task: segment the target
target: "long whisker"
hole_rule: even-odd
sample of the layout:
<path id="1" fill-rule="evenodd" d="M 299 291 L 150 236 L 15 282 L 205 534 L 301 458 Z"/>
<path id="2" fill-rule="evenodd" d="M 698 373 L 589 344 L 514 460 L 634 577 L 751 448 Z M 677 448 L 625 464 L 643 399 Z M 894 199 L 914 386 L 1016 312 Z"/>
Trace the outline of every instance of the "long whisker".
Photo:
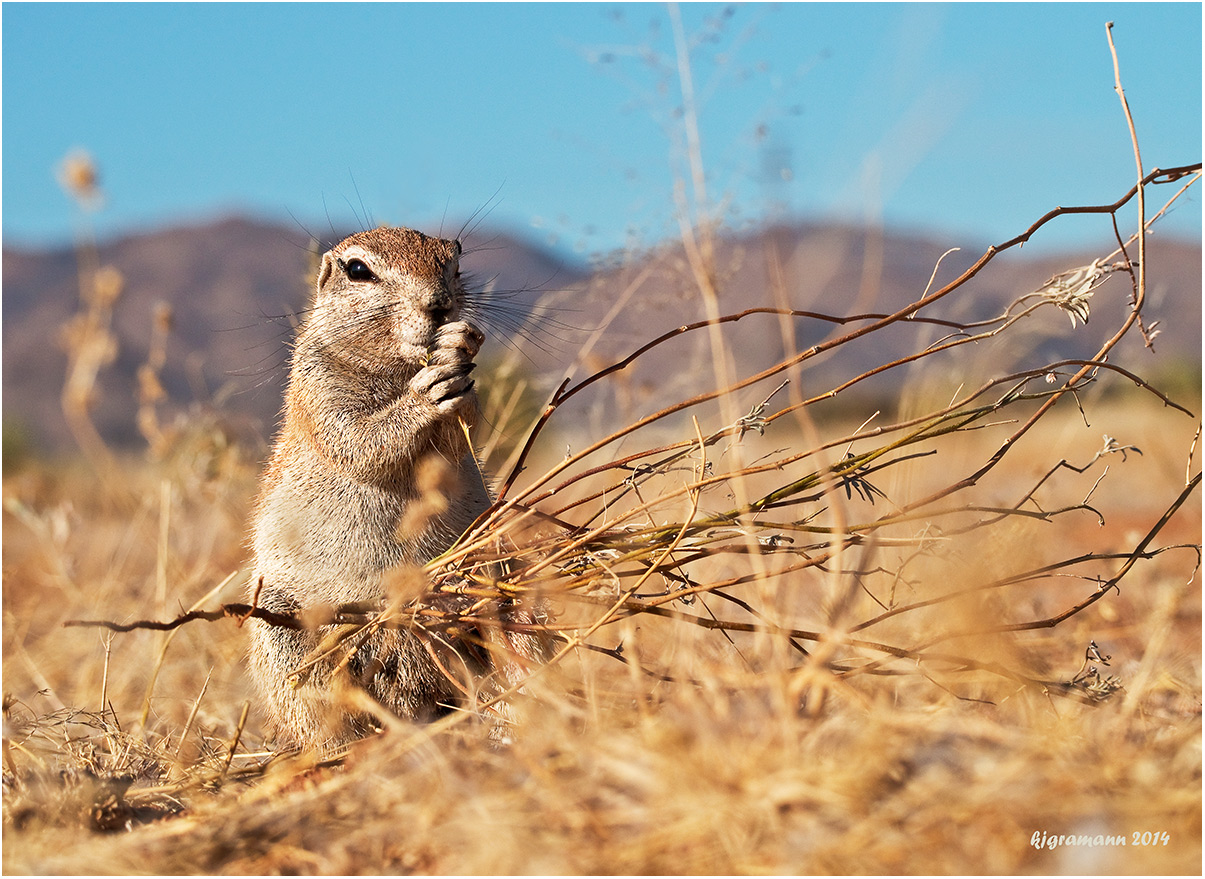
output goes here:
<path id="1" fill-rule="evenodd" d="M 499 196 L 505 184 L 504 180 L 485 202 L 472 212 L 460 229 L 456 237 L 459 242 L 475 233 L 480 226 L 500 202 Z"/>

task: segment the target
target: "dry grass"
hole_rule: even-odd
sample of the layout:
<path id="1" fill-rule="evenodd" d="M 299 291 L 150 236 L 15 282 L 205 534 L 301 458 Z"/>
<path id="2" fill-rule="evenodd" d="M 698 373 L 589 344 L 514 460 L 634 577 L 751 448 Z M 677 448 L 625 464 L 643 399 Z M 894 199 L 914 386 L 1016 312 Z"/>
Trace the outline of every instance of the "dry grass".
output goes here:
<path id="1" fill-rule="evenodd" d="M 254 472 L 242 461 L 209 479 L 177 461 L 170 465 L 132 465 L 122 471 L 124 488 L 149 500 L 131 515 L 82 473 L 30 471 L 5 482 L 5 687 L 21 701 L 6 706 L 4 866 L 9 873 L 726 873 L 1193 872 L 1200 864 L 1200 600 L 1192 558 L 1160 555 L 1120 590 L 1051 631 L 977 640 L 972 654 L 1069 681 L 1091 639 L 1108 651 L 1126 690 L 1102 704 L 1085 704 L 989 675 L 842 676 L 819 664 L 775 658 L 781 639 L 749 637 L 739 654 L 715 632 L 638 614 L 610 626 L 599 641 L 692 678 L 691 684 L 656 681 L 605 655 L 578 653 L 533 681 L 517 704 L 521 720 L 512 744 L 495 749 L 480 726 L 461 724 L 439 731 L 394 723 L 333 766 L 263 751 L 255 707 L 228 762 L 247 694 L 238 667 L 244 639 L 232 621 L 178 629 L 159 674 L 146 725 L 138 723 L 147 683 L 164 637 L 139 631 L 113 638 L 110 654 L 96 631 L 58 628 L 70 616 L 137 617 L 155 610 L 158 569 L 167 568 L 173 607 L 190 605 L 236 565 L 242 510 Z M 1133 401 L 1100 413 L 1100 422 L 1145 424 L 1144 455 L 1117 466 L 1154 496 L 1175 486 L 1172 465 L 1192 431 L 1159 435 L 1160 408 Z M 1083 520 L 1058 537 L 1082 548 L 1130 541 L 1162 511 L 1122 494 L 1122 513 L 1103 528 Z M 1020 525 L 997 533 L 973 552 L 983 569 L 1043 557 L 1052 544 Z M 912 595 L 974 583 L 983 570 L 961 569 L 955 557 L 935 557 L 908 579 Z M 1036 849 L 1033 832 L 1123 836 L 1127 847 Z M 943 627 L 973 624 L 1018 610 L 1012 602 L 974 601 L 941 612 Z M 162 480 L 178 489 L 191 471 L 193 494 L 173 489 L 171 518 L 161 531 Z M 1075 411 L 1050 423 L 1050 438 L 1083 433 Z M 1194 513 L 1179 519 L 1167 541 L 1194 539 L 1200 520 Z M 1134 846 L 1132 833 L 1167 833 L 1167 844 Z M 1046 601 L 1049 584 L 1015 603 Z M 99 714 L 103 687 L 111 712 Z"/>
<path id="2" fill-rule="evenodd" d="M 540 596 L 556 611 L 549 626 L 570 648 L 511 697 L 517 720 L 513 741 L 499 748 L 467 712 L 425 728 L 386 719 L 383 732 L 331 764 L 269 750 L 240 668 L 245 643 L 236 622 L 192 623 L 170 632 L 62 629 L 66 619 L 169 619 L 188 609 L 237 599 L 243 532 L 257 469 L 213 424 L 182 436 L 156 461 L 124 459 L 99 480 L 88 466 L 34 466 L 4 479 L 5 871 L 19 873 L 314 873 L 1191 872 L 1200 864 L 1200 595 L 1197 577 L 1198 497 L 1185 487 L 1197 423 L 1143 388 L 1118 394 L 1108 372 L 1043 415 L 975 485 L 943 497 L 942 489 L 983 464 L 1052 394 L 1044 377 L 984 397 L 991 404 L 956 432 L 916 435 L 916 424 L 945 424 L 949 391 L 936 372 L 942 404 L 917 393 L 894 416 L 910 426 L 873 435 L 839 419 L 791 423 L 792 402 L 766 406 L 762 437 L 750 421 L 716 430 L 714 409 L 658 430 L 654 466 L 617 472 L 623 456 L 579 457 L 549 483 L 568 483 L 539 499 L 538 478 L 518 479 L 507 498 L 527 498 L 431 571 L 436 588 Z M 375 625 L 423 618 L 432 630 L 459 624 L 420 602 L 369 618 Z M 1034 847 L 1033 834 L 1124 837 L 1127 845 Z M 532 447 L 530 473 L 561 468 L 562 436 Z M 763 516 L 748 503 L 792 486 L 790 505 Z M 486 575 L 504 532 L 512 576 L 501 582 Z M 1052 628 L 1013 626 L 1063 613 L 1099 592 L 1099 598 Z M 523 513 L 532 503 L 557 517 L 532 526 Z M 770 378 L 741 399 L 763 401 L 778 381 Z M 838 356 L 825 364 L 826 380 L 841 384 Z M 1159 530 L 1154 527 L 1181 494 L 1189 498 Z M 1117 590 L 1100 586 L 1124 568 Z"/>

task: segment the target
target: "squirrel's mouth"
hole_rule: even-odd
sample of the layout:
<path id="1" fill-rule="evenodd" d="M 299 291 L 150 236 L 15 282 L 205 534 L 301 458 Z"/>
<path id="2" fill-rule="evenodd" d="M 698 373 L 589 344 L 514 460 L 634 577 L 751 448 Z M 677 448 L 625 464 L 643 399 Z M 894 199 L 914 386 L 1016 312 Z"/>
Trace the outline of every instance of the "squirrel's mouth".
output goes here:
<path id="1" fill-rule="evenodd" d="M 407 324 L 398 323 L 393 327 L 393 331 L 378 348 L 378 356 L 392 365 L 413 366 L 420 368 L 425 364 L 434 345 L 439 326 L 431 324 L 416 328 L 413 323 Z"/>

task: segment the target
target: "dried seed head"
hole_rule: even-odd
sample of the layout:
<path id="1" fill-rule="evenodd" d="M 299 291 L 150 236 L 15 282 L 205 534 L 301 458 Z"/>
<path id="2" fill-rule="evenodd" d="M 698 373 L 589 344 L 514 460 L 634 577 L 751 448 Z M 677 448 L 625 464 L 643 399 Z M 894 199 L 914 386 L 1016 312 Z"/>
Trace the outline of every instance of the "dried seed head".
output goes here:
<path id="1" fill-rule="evenodd" d="M 1089 317 L 1089 301 L 1095 290 L 1111 272 L 1130 269 L 1130 264 L 1123 262 L 1111 264 L 1104 264 L 1098 259 L 1087 265 L 1056 274 L 1035 292 L 1069 314 L 1073 328 L 1077 325 L 1077 320 L 1087 324 Z"/>
<path id="2" fill-rule="evenodd" d="M 174 320 L 174 314 L 172 306 L 168 303 L 160 301 L 155 304 L 153 315 L 154 326 L 157 331 L 165 334 L 170 332 L 173 326 Z"/>
<path id="3" fill-rule="evenodd" d="M 112 305 L 120 296 L 124 289 L 124 277 L 118 269 L 111 265 L 104 265 L 95 272 L 93 283 L 93 304 L 99 307 L 106 307 Z"/>
<path id="4" fill-rule="evenodd" d="M 439 454 L 430 454 L 420 461 L 416 469 L 415 480 L 419 496 L 409 503 L 397 526 L 396 533 L 399 540 L 409 539 L 422 534 L 432 519 L 448 510 L 450 496 L 457 494 L 457 477 L 450 463 Z"/>
<path id="5" fill-rule="evenodd" d="M 431 584 L 421 567 L 403 564 L 385 572 L 382 582 L 383 590 L 387 598 L 392 602 L 396 602 L 401 606 L 405 606 L 422 597 L 429 589 Z"/>
<path id="6" fill-rule="evenodd" d="M 141 404 L 148 405 L 160 401 L 167 396 L 155 370 L 148 365 L 142 364 L 137 371 L 137 378 L 139 389 L 139 398 Z"/>
<path id="7" fill-rule="evenodd" d="M 95 207 L 99 204 L 101 197 L 96 167 L 89 153 L 83 150 L 75 150 L 67 155 L 60 164 L 58 170 L 58 177 L 60 184 L 66 192 L 86 209 Z"/>

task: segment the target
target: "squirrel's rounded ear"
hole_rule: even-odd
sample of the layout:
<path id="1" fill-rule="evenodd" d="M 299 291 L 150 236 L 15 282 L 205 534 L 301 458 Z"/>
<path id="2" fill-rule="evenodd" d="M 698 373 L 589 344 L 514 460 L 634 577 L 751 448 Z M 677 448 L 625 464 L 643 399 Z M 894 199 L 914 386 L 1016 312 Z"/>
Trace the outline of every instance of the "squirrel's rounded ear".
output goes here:
<path id="1" fill-rule="evenodd" d="M 330 279 L 336 261 L 331 251 L 327 251 L 323 255 L 317 278 L 316 289 L 320 292 L 324 284 Z"/>

